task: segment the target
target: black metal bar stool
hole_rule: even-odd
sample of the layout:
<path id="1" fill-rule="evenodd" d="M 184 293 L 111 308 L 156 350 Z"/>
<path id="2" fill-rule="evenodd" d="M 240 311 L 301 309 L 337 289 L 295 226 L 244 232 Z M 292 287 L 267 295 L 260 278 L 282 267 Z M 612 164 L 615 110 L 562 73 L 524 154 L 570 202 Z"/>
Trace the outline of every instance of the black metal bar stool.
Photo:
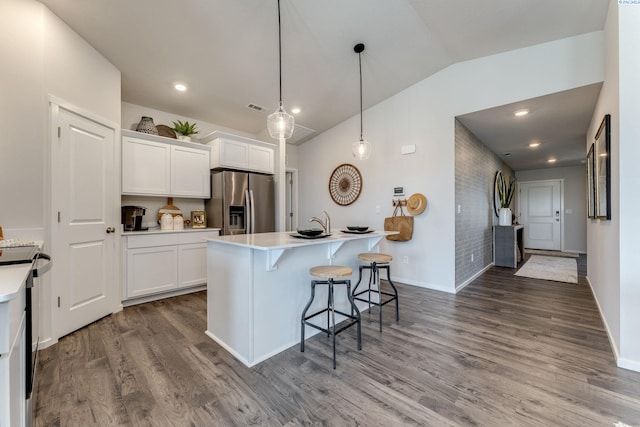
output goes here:
<path id="1" fill-rule="evenodd" d="M 353 299 L 369 303 L 369 310 L 373 304 L 379 307 L 379 330 L 382 331 L 382 306 L 392 301 L 395 301 L 396 315 L 396 322 L 399 318 L 398 293 L 394 283 L 390 280 L 390 266 L 389 264 L 392 260 L 392 256 L 387 254 L 377 253 L 362 253 L 357 256 L 359 260 L 370 263 L 367 265 L 363 265 L 359 266 L 359 279 L 353 290 Z M 386 269 L 387 273 L 387 280 L 392 288 L 393 293 L 382 291 L 380 285 L 379 270 Z M 368 288 L 358 292 L 357 290 L 362 280 L 363 269 L 370 269 L 370 274 Z M 377 301 L 372 301 L 371 297 L 372 292 L 378 295 Z M 360 297 L 367 292 L 367 298 Z M 383 299 L 383 295 L 389 297 L 388 299 Z"/>
<path id="2" fill-rule="evenodd" d="M 338 333 L 355 324 L 357 325 L 357 340 L 358 350 L 362 349 L 361 340 L 361 332 L 360 313 L 353 299 L 351 292 L 351 282 L 349 279 L 335 280 L 336 278 L 350 276 L 353 270 L 349 267 L 334 265 L 312 267 L 309 271 L 310 275 L 326 279 L 324 280 L 311 280 L 311 296 L 309 301 L 302 312 L 301 321 L 301 334 L 300 351 L 304 353 L 305 335 L 305 324 L 326 333 L 332 337 L 333 353 L 333 368 L 336 369 L 336 356 L 335 335 Z M 316 285 L 328 285 L 328 296 L 327 307 L 313 314 L 307 316 L 307 312 L 314 300 Z M 334 285 L 340 285 L 345 284 L 347 288 L 347 296 L 351 306 L 351 314 L 346 313 L 336 310 L 334 304 Z M 325 328 L 315 325 L 308 320 L 325 312 L 327 313 L 327 327 Z M 335 312 L 347 318 L 348 322 L 336 329 Z"/>

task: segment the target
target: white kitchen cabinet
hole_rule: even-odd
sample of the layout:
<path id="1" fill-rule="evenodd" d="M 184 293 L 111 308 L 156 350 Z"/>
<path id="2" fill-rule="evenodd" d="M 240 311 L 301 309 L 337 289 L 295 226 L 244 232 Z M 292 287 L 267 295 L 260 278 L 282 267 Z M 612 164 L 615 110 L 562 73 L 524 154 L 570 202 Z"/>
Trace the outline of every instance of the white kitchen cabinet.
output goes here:
<path id="1" fill-rule="evenodd" d="M 127 251 L 127 297 L 132 298 L 150 294 L 157 293 L 177 288 L 178 266 L 177 259 L 177 246 L 161 246 L 157 247 L 150 247 L 131 249 Z"/>
<path id="2" fill-rule="evenodd" d="M 210 161 L 209 150 L 205 150 L 179 146 L 171 146 L 171 195 L 175 196 L 199 198 L 199 197 L 210 198 L 210 172 L 209 165 Z"/>
<path id="3" fill-rule="evenodd" d="M 169 195 L 171 191 L 171 146 L 163 143 L 128 137 L 124 137 L 122 141 L 122 194 Z"/>
<path id="4" fill-rule="evenodd" d="M 122 194 L 133 195 L 169 196 L 199 198 L 210 198 L 210 149 L 207 145 L 185 142 L 162 137 L 123 130 L 122 145 Z"/>
<path id="5" fill-rule="evenodd" d="M 182 231 L 172 231 L 128 234 L 122 234 L 123 243 L 124 300 L 133 303 L 147 301 L 183 293 L 189 288 L 205 285 L 207 281 L 206 246 L 205 238 L 218 236 L 220 231 L 211 229 L 195 230 L 191 229 Z"/>
<path id="6" fill-rule="evenodd" d="M 273 174 L 275 170 L 275 145 L 261 141 L 216 131 L 202 139 L 201 142 L 211 145 L 211 158 L 210 169 L 220 169 L 227 168 L 265 173 Z"/>
<path id="7" fill-rule="evenodd" d="M 25 293 L 24 286 L 21 286 L 18 298 L 0 304 L 0 426 L 25 426 L 26 399 L 26 357 L 27 353 L 26 336 Z"/>

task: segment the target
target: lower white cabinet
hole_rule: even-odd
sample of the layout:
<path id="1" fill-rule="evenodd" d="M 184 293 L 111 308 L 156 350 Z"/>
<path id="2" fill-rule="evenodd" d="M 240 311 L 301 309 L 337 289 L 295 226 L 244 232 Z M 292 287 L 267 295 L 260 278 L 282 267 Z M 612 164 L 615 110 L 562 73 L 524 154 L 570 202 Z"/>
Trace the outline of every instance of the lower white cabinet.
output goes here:
<path id="1" fill-rule="evenodd" d="M 25 425 L 26 395 L 26 359 L 27 351 L 25 327 L 26 322 L 25 309 L 25 292 L 22 286 L 19 297 L 4 303 L 0 303 L 0 351 L 0 426 L 20 427 Z"/>
<path id="2" fill-rule="evenodd" d="M 138 298 L 164 294 L 195 286 L 206 284 L 207 280 L 206 246 L 205 238 L 219 236 L 219 231 L 204 230 L 200 231 L 191 230 L 182 232 L 168 232 L 152 234 L 139 234 L 129 235 L 123 234 L 124 290 L 125 300 L 132 300 Z"/>

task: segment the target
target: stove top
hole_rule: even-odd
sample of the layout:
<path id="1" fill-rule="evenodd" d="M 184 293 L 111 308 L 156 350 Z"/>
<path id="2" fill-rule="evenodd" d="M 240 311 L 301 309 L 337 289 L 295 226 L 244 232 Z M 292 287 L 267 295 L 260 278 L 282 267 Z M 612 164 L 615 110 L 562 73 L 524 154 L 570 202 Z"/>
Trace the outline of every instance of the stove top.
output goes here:
<path id="1" fill-rule="evenodd" d="M 38 252 L 38 246 L 19 246 L 15 247 L 8 247 L 0 248 L 0 265 L 20 264 L 27 263 L 32 263 L 35 256 Z"/>

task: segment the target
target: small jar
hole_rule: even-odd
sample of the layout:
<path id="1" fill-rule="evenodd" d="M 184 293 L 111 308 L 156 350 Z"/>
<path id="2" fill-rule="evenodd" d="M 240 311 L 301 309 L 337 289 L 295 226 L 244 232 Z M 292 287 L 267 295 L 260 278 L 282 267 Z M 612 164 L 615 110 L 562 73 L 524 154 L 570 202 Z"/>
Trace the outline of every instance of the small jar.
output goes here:
<path id="1" fill-rule="evenodd" d="M 160 226 L 161 230 L 172 230 L 173 228 L 173 218 L 171 214 L 167 213 L 166 213 L 161 216 L 160 222 Z"/>
<path id="2" fill-rule="evenodd" d="M 175 215 L 177 216 L 173 217 L 173 230 L 183 230 L 184 228 L 184 220 L 182 216 L 183 215 Z"/>

